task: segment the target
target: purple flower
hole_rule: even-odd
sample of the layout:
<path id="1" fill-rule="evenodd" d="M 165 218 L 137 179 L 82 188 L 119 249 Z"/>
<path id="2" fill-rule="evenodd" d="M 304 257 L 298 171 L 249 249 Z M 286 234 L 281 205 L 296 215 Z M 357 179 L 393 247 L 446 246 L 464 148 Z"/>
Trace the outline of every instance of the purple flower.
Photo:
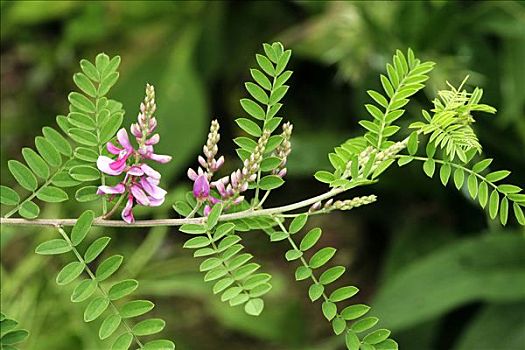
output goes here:
<path id="1" fill-rule="evenodd" d="M 97 166 L 99 170 L 109 175 L 116 176 L 126 173 L 124 179 L 115 186 L 99 186 L 96 194 L 114 196 L 118 194 L 127 195 L 127 201 L 122 213 L 122 219 L 129 224 L 135 221 L 132 210 L 136 204 L 147 206 L 160 206 L 164 201 L 167 192 L 159 186 L 161 174 L 143 162 L 150 159 L 160 163 L 166 163 L 172 160 L 171 156 L 154 154 L 153 146 L 161 140 L 159 134 L 151 135 L 158 124 L 152 114 L 155 109 L 154 101 L 151 101 L 152 86 L 150 91 L 150 101 L 148 105 L 141 104 L 141 114 L 139 114 L 138 123 L 131 124 L 130 131 L 136 139 L 139 146 L 136 150 L 130 143 L 127 131 L 123 128 L 118 131 L 117 136 L 118 145 L 108 142 L 106 146 L 110 154 L 117 155 L 116 160 L 106 156 L 100 156 L 97 160 Z M 133 164 L 128 164 L 128 159 L 134 160 Z"/>
<path id="2" fill-rule="evenodd" d="M 210 185 L 206 175 L 203 174 L 196 177 L 193 188 L 193 193 L 196 198 L 200 200 L 204 200 L 207 199 L 210 193 Z"/>

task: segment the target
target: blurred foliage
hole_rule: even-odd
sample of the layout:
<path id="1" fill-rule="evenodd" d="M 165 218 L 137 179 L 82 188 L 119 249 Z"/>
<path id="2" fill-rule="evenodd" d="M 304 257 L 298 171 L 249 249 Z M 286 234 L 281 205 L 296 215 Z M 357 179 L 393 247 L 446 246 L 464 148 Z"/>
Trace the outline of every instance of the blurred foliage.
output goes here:
<path id="1" fill-rule="evenodd" d="M 365 112 L 366 90 L 379 87 L 378 75 L 395 50 L 411 47 L 418 56 L 438 63 L 424 94 L 417 95 L 420 106 L 428 108 L 429 101 L 447 80 L 456 85 L 469 73 L 469 83 L 484 87 L 486 102 L 499 108 L 495 116 L 481 119 L 475 126 L 486 156 L 496 158 L 495 167 L 512 169 L 511 183 L 525 185 L 525 5 L 517 1 L 334 2 L 294 1 L 268 2 L 66 1 L 1 1 L 1 164 L 20 157 L 19 149 L 29 144 L 42 126 L 54 124 L 55 115 L 66 113 L 68 92 L 73 89 L 72 76 L 81 57 L 92 59 L 98 51 L 122 55 L 121 77 L 112 96 L 124 103 L 127 124 L 135 118 L 146 81 L 156 85 L 162 153 L 174 154 L 174 162 L 162 169 L 171 186 L 170 204 L 185 191 L 185 169 L 192 164 L 204 140 L 211 117 L 221 120 L 222 149 L 231 168 L 236 156 L 229 140 L 239 132 L 231 121 L 242 112 L 238 100 L 245 95 L 243 85 L 261 43 L 279 39 L 295 51 L 290 63 L 294 73 L 283 111 L 295 125 L 289 169 L 295 185 L 288 184 L 268 202 L 272 206 L 319 193 L 323 188 L 311 178 L 314 172 L 329 164 L 326 155 L 334 146 L 361 131 L 357 123 Z M 444 190 L 417 169 L 392 169 L 374 189 L 379 198 L 377 205 L 312 221 L 312 225 L 324 225 L 324 243 L 341 247 L 337 263 L 348 267 L 352 281 L 375 307 L 375 312 L 393 329 L 402 349 L 519 349 L 525 333 L 525 255 L 523 230 L 501 229 L 463 193 Z M 181 249 L 182 239 L 173 228 L 106 230 L 114 238 L 112 248 L 127 257 L 123 274 L 141 279 L 139 294 L 154 299 L 167 323 L 163 336 L 176 340 L 178 349 L 290 349 L 338 349 L 339 343 L 332 336 L 317 307 L 310 306 L 305 285 L 293 282 L 293 271 L 281 258 L 284 247 L 247 234 L 245 244 L 274 276 L 274 288 L 269 295 L 266 310 L 259 318 L 250 317 L 217 301 L 199 276 L 197 262 Z M 2 311 L 32 333 L 20 349 L 103 349 L 108 346 L 95 338 L 96 326 L 82 322 L 82 310 L 69 302 L 69 288 L 58 288 L 53 280 L 61 263 L 32 254 L 35 245 L 56 235 L 52 230 L 2 227 L 1 242 Z M 80 211 L 73 206 L 49 205 L 42 217 L 70 217 Z M 10 179 L 2 166 L 1 178 Z M 169 215 L 168 206 L 157 216 Z M 413 191 L 406 192 L 404 184 L 411 184 Z M 418 116 L 404 118 L 407 124 Z"/>

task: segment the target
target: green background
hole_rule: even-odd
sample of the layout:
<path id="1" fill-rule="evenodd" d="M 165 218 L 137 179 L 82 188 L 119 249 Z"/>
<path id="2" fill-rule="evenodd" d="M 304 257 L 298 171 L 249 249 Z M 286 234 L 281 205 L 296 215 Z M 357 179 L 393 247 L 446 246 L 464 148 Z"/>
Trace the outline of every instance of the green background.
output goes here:
<path id="1" fill-rule="evenodd" d="M 294 126 L 287 184 L 267 201 L 271 207 L 319 194 L 327 188 L 313 179 L 314 171 L 329 168 L 327 153 L 348 138 L 363 133 L 357 122 L 368 117 L 363 105 L 369 101 L 365 90 L 380 88 L 379 75 L 395 50 L 411 47 L 419 58 L 438 62 L 424 91 L 418 94 L 405 120 L 406 124 L 416 119 L 421 108 L 428 108 L 438 89 L 445 88 L 446 79 L 456 85 L 470 74 L 469 83 L 484 88 L 484 102 L 497 107 L 497 115 L 479 115 L 475 127 L 487 157 L 494 157 L 494 169 L 511 169 L 510 182 L 524 187 L 525 171 L 525 5 L 512 1 L 470 2 L 316 2 L 312 1 L 200 2 L 177 2 L 1 1 L 1 130 L 2 184 L 14 184 L 6 168 L 7 159 L 21 159 L 20 148 L 32 145 L 42 126 L 54 125 L 55 115 L 67 113 L 67 93 L 75 88 L 71 78 L 81 58 L 93 59 L 98 52 L 122 55 L 121 76 L 111 96 L 124 103 L 127 125 L 136 117 L 146 82 L 156 85 L 160 139 L 159 151 L 175 156 L 173 162 L 160 168 L 172 202 L 190 188 L 184 171 L 195 164 L 212 118 L 220 120 L 222 136 L 220 150 L 226 157 L 225 172 L 239 166 L 231 139 L 241 134 L 232 121 L 243 113 L 238 101 L 247 94 L 243 87 L 263 42 L 278 40 L 294 51 L 289 67 L 294 71 L 282 112 Z M 323 244 L 338 247 L 336 262 L 347 267 L 345 282 L 359 286 L 358 301 L 368 302 L 403 349 L 503 350 L 520 348 L 525 342 L 525 232 L 512 219 L 505 229 L 491 220 L 466 193 L 427 178 L 417 164 L 384 173 L 380 183 L 355 194 L 376 194 L 380 201 L 365 208 L 313 218 L 309 224 L 324 227 Z M 245 234 L 245 246 L 274 278 L 263 315 L 255 319 L 220 302 L 198 272 L 198 261 L 180 247 L 186 238 L 172 228 L 107 230 L 94 229 L 93 238 L 104 233 L 113 237 L 109 251 L 126 255 L 122 276 L 140 279 L 139 295 L 156 301 L 155 313 L 168 321 L 162 336 L 175 340 L 179 349 L 341 349 L 341 339 L 334 337 L 318 306 L 308 301 L 306 284 L 293 281 L 295 266 L 284 261 L 285 243 L 269 243 L 266 235 L 258 231 Z M 86 325 L 82 320 L 82 308 L 69 302 L 70 287 L 58 287 L 53 280 L 66 259 L 42 257 L 32 253 L 36 244 L 57 235 L 52 229 L 2 227 L 1 239 L 1 310 L 33 333 L 20 349 L 105 349 L 109 345 L 96 339 L 98 321 Z M 46 205 L 41 217 L 74 217 L 85 207 L 71 203 L 67 205 Z M 143 217 L 177 217 L 167 204 L 162 209 L 138 213 Z"/>

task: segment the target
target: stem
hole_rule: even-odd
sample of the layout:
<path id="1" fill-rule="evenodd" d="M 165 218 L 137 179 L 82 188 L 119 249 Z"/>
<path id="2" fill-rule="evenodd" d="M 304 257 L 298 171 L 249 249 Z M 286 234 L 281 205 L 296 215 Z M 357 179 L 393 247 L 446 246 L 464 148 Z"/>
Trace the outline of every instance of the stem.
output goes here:
<path id="1" fill-rule="evenodd" d="M 258 210 L 250 209 L 234 213 L 224 214 L 219 217 L 219 221 L 225 221 L 246 218 L 250 217 L 265 216 L 287 212 L 303 208 L 311 205 L 319 201 L 323 201 L 342 193 L 361 184 L 355 182 L 354 186 L 347 188 L 334 188 L 327 192 L 322 194 L 299 202 L 278 207 Z M 120 220 L 113 220 L 95 219 L 93 225 L 97 226 L 112 227 L 143 227 L 166 226 L 180 226 L 184 224 L 205 224 L 206 218 L 199 218 L 169 219 L 139 220 L 132 224 L 128 224 Z M 0 218 L 0 224 L 15 225 L 38 226 L 72 226 L 76 223 L 77 219 L 44 219 L 30 220 L 15 218 Z"/>
<path id="2" fill-rule="evenodd" d="M 118 208 L 122 202 L 126 195 L 126 193 L 123 193 L 115 205 L 108 213 L 101 217 L 104 219 L 109 219 L 114 213 Z"/>
<path id="3" fill-rule="evenodd" d="M 4 218 L 8 218 L 14 214 L 20 209 L 22 205 L 36 197 L 41 190 L 51 184 L 51 183 L 56 175 L 60 173 L 65 167 L 67 161 L 65 161 L 63 165 L 59 167 L 53 175 L 48 179 L 35 191 L 23 201 L 10 211 L 4 215 Z"/>
<path id="4" fill-rule="evenodd" d="M 200 202 L 199 200 L 198 202 L 191 212 L 190 212 L 186 218 L 188 219 L 193 218 L 193 217 L 197 211 L 198 211 L 202 204 L 201 200 Z"/>
<path id="5" fill-rule="evenodd" d="M 77 258 L 84 266 L 85 270 L 92 280 L 96 281 L 97 287 L 103 296 L 108 300 L 114 311 L 117 315 L 121 316 L 120 312 L 114 303 L 110 300 L 108 295 L 106 291 L 105 291 L 97 280 L 95 275 L 78 251 L 75 246 L 71 242 L 69 237 L 65 231 L 63 230 L 61 226 L 57 225 L 56 227 L 64 239 L 70 246 L 73 252 Z M 138 345 L 140 349 L 143 349 L 143 345 L 136 335 L 132 331 L 131 327 L 127 323 L 124 318 L 121 317 L 121 322 L 127 330 L 133 337 L 135 341 Z"/>

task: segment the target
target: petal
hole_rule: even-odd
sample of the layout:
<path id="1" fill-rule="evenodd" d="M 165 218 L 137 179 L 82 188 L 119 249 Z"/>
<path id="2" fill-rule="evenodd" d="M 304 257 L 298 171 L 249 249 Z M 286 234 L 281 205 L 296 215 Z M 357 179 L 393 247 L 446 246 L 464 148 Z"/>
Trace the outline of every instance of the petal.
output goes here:
<path id="1" fill-rule="evenodd" d="M 126 156 L 124 157 L 120 157 L 116 160 L 109 164 L 109 165 L 112 170 L 122 172 L 126 166 L 127 157 Z"/>
<path id="2" fill-rule="evenodd" d="M 133 205 L 133 197 L 131 194 L 129 197 L 128 195 L 128 200 L 124 209 L 123 210 L 121 215 L 123 220 L 128 223 L 132 223 L 135 221 L 134 218 L 132 211 Z"/>
<path id="3" fill-rule="evenodd" d="M 142 133 L 138 124 L 136 123 L 132 123 L 130 129 L 131 133 L 137 138 L 141 138 L 142 137 Z"/>
<path id="4" fill-rule="evenodd" d="M 133 150 L 133 148 L 129 140 L 129 138 L 127 132 L 125 128 L 123 128 L 119 130 L 117 134 L 117 138 L 119 142 L 126 150 L 131 151 Z"/>
<path id="5" fill-rule="evenodd" d="M 152 197 L 149 198 L 150 202 L 150 206 L 155 207 L 159 206 L 163 204 L 165 199 L 164 197 L 160 199 L 156 199 Z"/>
<path id="6" fill-rule="evenodd" d="M 196 172 L 193 169 L 189 168 L 188 167 L 187 174 L 187 175 L 190 180 L 194 181 L 196 180 L 198 176 Z"/>
<path id="7" fill-rule="evenodd" d="M 127 170 L 127 174 L 134 176 L 140 176 L 144 175 L 144 171 L 142 170 L 140 166 L 134 165 Z"/>
<path id="8" fill-rule="evenodd" d="M 204 216 L 208 216 L 211 211 L 212 208 L 208 205 L 207 204 L 204 208 L 203 212 Z"/>
<path id="9" fill-rule="evenodd" d="M 207 177 L 204 175 L 199 175 L 195 181 L 194 184 L 193 189 L 193 193 L 196 198 L 203 199 L 209 196 L 210 190 L 210 186 Z"/>
<path id="10" fill-rule="evenodd" d="M 144 164 L 140 165 L 141 168 L 147 176 L 151 177 L 155 179 L 159 179 L 161 178 L 161 174 L 146 164 Z"/>
<path id="11" fill-rule="evenodd" d="M 149 155 L 148 158 L 163 164 L 168 162 L 171 161 L 172 157 L 167 155 L 158 155 L 153 153 Z"/>
<path id="12" fill-rule="evenodd" d="M 135 184 L 133 184 L 130 189 L 131 193 L 140 205 L 149 206 L 150 202 L 147 196 L 141 187 Z"/>
<path id="13" fill-rule="evenodd" d="M 106 145 L 107 150 L 111 153 L 114 154 L 119 154 L 122 150 L 114 145 L 113 143 L 109 142 Z"/>
<path id="14" fill-rule="evenodd" d="M 120 194 L 125 192 L 125 185 L 121 183 L 120 183 L 115 186 L 111 187 L 112 186 L 99 186 L 97 190 L 97 194 Z"/>
<path id="15" fill-rule="evenodd" d="M 167 192 L 155 184 L 150 183 L 147 179 L 147 178 L 142 177 L 140 180 L 142 187 L 147 194 L 155 199 L 159 200 L 164 198 Z"/>
<path id="16" fill-rule="evenodd" d="M 110 164 L 114 163 L 114 160 L 106 156 L 100 156 L 97 160 L 97 166 L 99 170 L 107 174 L 112 175 L 120 175 L 122 172 L 123 168 L 121 169 L 115 169 L 115 170 L 110 167 Z"/>
<path id="17" fill-rule="evenodd" d="M 153 145 L 157 144 L 160 140 L 160 136 L 159 134 L 155 134 L 149 139 L 144 143 L 147 145 Z"/>

